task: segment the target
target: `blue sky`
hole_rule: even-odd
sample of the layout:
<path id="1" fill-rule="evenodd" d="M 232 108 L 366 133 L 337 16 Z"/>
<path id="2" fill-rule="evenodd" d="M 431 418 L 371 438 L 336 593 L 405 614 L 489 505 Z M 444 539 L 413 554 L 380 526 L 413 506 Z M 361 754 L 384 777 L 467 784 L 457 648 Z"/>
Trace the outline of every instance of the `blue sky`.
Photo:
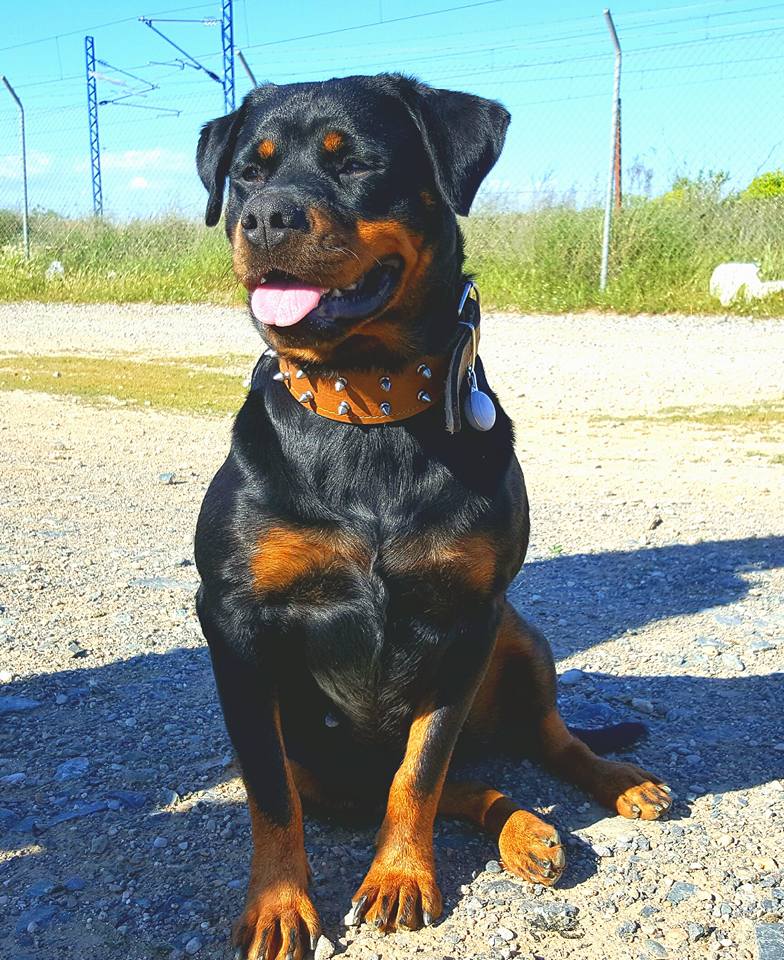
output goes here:
<path id="1" fill-rule="evenodd" d="M 589 203 L 604 192 L 608 168 L 613 51 L 598 4 L 577 0 L 545 5 L 509 0 L 363 0 L 262 2 L 235 0 L 235 45 L 245 53 L 258 79 L 283 82 L 391 69 L 412 72 L 426 81 L 500 99 L 512 110 L 513 121 L 504 155 L 484 187 L 484 199 L 522 208 L 564 194 Z M 219 3 L 189 4 L 175 0 L 117 0 L 109 6 L 102 0 L 38 0 L 6 11 L 0 47 L 0 67 L 23 98 L 27 114 L 31 205 L 81 215 L 91 210 L 83 34 L 95 36 L 100 100 L 135 93 L 124 102 L 99 108 L 105 210 L 119 218 L 174 210 L 200 216 L 204 199 L 192 162 L 199 124 L 223 112 L 222 89 L 204 73 L 183 64 L 178 53 L 137 19 L 140 15 L 186 20 L 219 17 Z M 784 167 L 784 3 L 744 0 L 681 3 L 628 0 L 612 7 L 624 51 L 623 102 L 623 161 L 625 190 L 662 192 L 677 173 L 727 169 L 738 187 L 762 170 Z M 0 87 L 0 208 L 17 206 L 21 195 L 15 107 Z M 215 24 L 174 22 L 157 26 L 213 72 L 220 72 L 220 30 Z M 237 95 L 247 91 L 250 82 L 237 63 Z"/>

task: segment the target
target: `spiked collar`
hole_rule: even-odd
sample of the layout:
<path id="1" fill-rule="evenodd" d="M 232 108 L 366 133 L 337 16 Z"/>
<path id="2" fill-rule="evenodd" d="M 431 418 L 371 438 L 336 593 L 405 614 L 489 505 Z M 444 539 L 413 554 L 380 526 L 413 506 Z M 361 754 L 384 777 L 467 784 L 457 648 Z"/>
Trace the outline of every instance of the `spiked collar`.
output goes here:
<path id="1" fill-rule="evenodd" d="M 478 345 L 480 314 L 478 293 L 470 282 L 465 285 L 459 308 L 457 330 L 445 354 L 419 356 L 400 371 L 392 372 L 376 369 L 328 375 L 309 370 L 282 357 L 277 357 L 278 369 L 272 377 L 280 387 L 286 389 L 301 406 L 323 417 L 338 422 L 362 425 L 377 425 L 403 421 L 443 404 L 446 432 L 455 433 L 461 429 L 460 391 L 468 370 L 476 363 L 476 350 Z M 273 357 L 278 355 L 269 349 L 266 354 Z"/>

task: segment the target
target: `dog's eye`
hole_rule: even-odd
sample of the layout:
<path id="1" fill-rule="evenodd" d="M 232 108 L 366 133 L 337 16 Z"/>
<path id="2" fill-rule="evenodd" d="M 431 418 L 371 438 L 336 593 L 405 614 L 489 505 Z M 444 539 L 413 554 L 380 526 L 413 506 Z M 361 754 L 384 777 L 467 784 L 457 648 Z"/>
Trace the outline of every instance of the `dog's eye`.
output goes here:
<path id="1" fill-rule="evenodd" d="M 261 170 L 257 167 L 253 165 L 247 165 L 241 172 L 241 179 L 248 181 L 255 181 L 261 179 L 263 175 Z"/>
<path id="2" fill-rule="evenodd" d="M 360 160 L 353 158 L 349 158 L 343 162 L 339 171 L 341 175 L 350 175 L 367 172 L 372 168 L 369 165 Z"/>

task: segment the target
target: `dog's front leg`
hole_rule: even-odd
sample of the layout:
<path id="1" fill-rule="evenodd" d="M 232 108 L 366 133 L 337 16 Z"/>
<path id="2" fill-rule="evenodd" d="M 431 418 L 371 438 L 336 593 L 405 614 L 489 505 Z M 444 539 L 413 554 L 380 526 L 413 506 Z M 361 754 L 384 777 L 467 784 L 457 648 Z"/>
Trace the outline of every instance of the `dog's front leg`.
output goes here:
<path id="1" fill-rule="evenodd" d="M 253 853 L 245 909 L 234 928 L 233 938 L 240 960 L 270 960 L 279 956 L 294 960 L 301 960 L 319 938 L 319 918 L 308 894 L 309 870 L 305 853 L 301 806 L 282 739 L 273 668 L 265 659 L 263 641 L 251 628 L 244 630 L 202 592 L 198 601 L 199 616 L 209 647 L 227 729 L 241 766 L 252 823 Z"/>
<path id="2" fill-rule="evenodd" d="M 488 616 L 479 616 L 473 625 L 462 625 L 437 671 L 438 677 L 431 695 L 416 709 L 409 733 L 404 758 L 393 779 L 384 819 L 377 838 L 377 851 L 367 875 L 354 896 L 351 910 L 346 919 L 348 925 L 360 924 L 364 920 L 385 931 L 395 929 L 417 929 L 423 924 L 428 925 L 440 916 L 442 909 L 441 895 L 436 882 L 433 843 L 433 826 L 454 745 L 484 671 L 492 644 L 494 612 L 488 611 Z"/>

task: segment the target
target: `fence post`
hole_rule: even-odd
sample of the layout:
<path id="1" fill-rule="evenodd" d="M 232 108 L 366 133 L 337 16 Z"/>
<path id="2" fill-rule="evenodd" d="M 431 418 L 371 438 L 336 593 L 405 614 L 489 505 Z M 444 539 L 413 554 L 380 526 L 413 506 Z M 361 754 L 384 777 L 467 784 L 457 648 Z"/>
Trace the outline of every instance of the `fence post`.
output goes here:
<path id="1" fill-rule="evenodd" d="M 258 85 L 255 76 L 246 59 L 241 49 L 236 49 L 236 55 L 248 76 L 249 77 L 254 88 Z"/>
<path id="2" fill-rule="evenodd" d="M 28 187 L 26 153 L 25 117 L 23 104 L 7 78 L 3 75 L 0 79 L 16 103 L 19 112 L 20 122 L 20 133 L 23 191 L 23 206 L 22 217 L 23 241 L 26 259 L 30 258 L 29 225 L 28 194 Z"/>
<path id="3" fill-rule="evenodd" d="M 611 140 L 611 160 L 604 216 L 600 284 L 600 291 L 604 292 L 607 286 L 614 186 L 617 182 L 617 202 L 620 203 L 620 149 L 621 145 L 620 110 L 621 49 L 614 23 L 610 10 L 605 8 L 604 15 L 615 50 L 614 69 L 614 87 L 612 109 Z"/>

